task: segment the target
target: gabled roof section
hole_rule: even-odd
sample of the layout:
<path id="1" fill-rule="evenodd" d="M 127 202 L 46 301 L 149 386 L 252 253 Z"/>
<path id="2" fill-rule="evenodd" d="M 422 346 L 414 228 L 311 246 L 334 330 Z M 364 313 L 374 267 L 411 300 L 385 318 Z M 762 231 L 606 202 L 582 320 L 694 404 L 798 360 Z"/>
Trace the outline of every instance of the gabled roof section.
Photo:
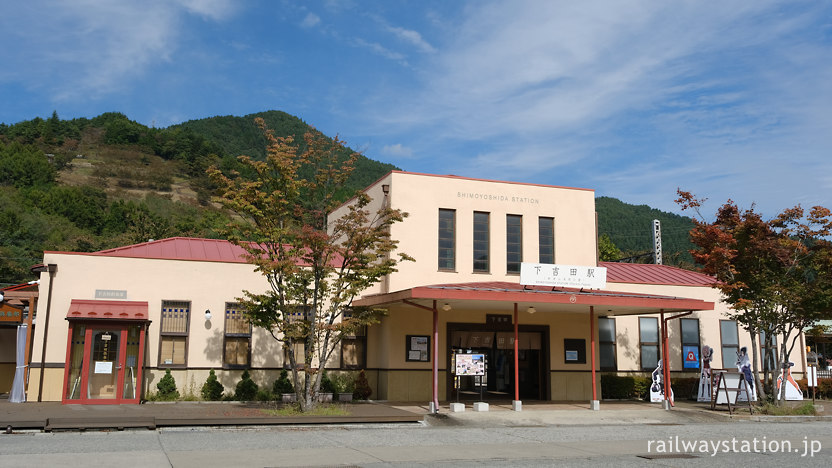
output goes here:
<path id="1" fill-rule="evenodd" d="M 614 283 L 626 283 L 683 286 L 703 286 L 712 287 L 718 282 L 714 277 L 700 273 L 666 265 L 621 263 L 611 262 L 600 262 L 599 266 L 607 268 L 607 281 Z"/>
<path id="2" fill-rule="evenodd" d="M 180 237 L 169 238 L 100 251 L 93 254 L 102 256 L 156 259 L 203 261 L 235 263 L 246 263 L 244 257 L 245 251 L 240 247 L 226 240 Z"/>

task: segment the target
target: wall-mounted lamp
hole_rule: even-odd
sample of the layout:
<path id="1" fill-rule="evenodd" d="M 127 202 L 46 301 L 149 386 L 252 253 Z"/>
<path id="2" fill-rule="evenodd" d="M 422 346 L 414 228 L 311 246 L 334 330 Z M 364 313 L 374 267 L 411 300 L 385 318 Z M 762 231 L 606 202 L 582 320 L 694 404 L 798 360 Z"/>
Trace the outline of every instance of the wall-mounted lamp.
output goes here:
<path id="1" fill-rule="evenodd" d="M 531 306 L 529 307 L 528 307 L 527 311 L 529 314 L 533 314 L 537 312 L 536 311 L 535 307 Z"/>
<path id="2" fill-rule="evenodd" d="M 211 311 L 208 309 L 206 309 L 204 314 L 205 318 L 205 320 L 210 320 L 212 317 Z"/>
<path id="3" fill-rule="evenodd" d="M 443 310 L 446 311 L 446 312 L 451 310 L 452 308 L 450 304 L 449 303 L 445 303 L 442 307 Z"/>
<path id="4" fill-rule="evenodd" d="M 384 194 L 384 195 L 388 195 L 389 193 L 390 186 L 387 184 L 383 184 L 382 186 L 382 190 Z"/>

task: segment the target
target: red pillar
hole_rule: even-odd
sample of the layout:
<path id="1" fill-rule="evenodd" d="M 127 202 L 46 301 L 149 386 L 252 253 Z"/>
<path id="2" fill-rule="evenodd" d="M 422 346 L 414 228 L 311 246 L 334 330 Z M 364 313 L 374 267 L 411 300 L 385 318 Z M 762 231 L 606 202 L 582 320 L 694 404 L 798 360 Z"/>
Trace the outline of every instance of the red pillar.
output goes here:
<path id="1" fill-rule="evenodd" d="M 438 399 L 438 352 L 439 348 L 438 344 L 439 340 L 438 333 L 438 311 L 436 301 L 435 299 L 433 302 L 433 342 L 432 377 L 432 400 L 434 405 L 434 409 L 437 413 L 439 408 Z"/>
<path id="2" fill-rule="evenodd" d="M 592 389 L 592 397 L 593 401 L 597 401 L 596 370 L 596 341 L 594 309 L 594 306 L 590 306 L 590 341 L 591 367 Z"/>
<path id="3" fill-rule="evenodd" d="M 514 400 L 519 402 L 519 345 L 518 347 L 519 339 L 518 308 L 517 303 L 514 303 L 514 376 L 515 396 Z"/>
<path id="4" fill-rule="evenodd" d="M 670 400 L 669 396 L 670 392 L 669 369 L 668 348 L 667 343 L 668 339 L 667 326 L 664 316 L 663 309 L 660 314 L 661 328 L 661 355 L 663 371 L 663 379 L 665 391 L 664 392 L 664 400 L 666 401 Z"/>

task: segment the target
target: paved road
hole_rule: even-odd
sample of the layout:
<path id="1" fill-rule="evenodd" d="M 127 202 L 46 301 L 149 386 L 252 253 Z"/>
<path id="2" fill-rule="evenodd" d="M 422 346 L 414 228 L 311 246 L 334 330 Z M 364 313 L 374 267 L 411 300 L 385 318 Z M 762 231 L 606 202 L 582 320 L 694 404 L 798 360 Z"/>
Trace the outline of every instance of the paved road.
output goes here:
<path id="1" fill-rule="evenodd" d="M 25 432 L 0 436 L 0 465 L 4 467 L 81 466 L 149 467 L 314 466 L 514 466 L 701 466 L 705 463 L 716 463 L 720 466 L 832 466 L 832 422 L 779 423 L 740 421 L 717 423 L 610 425 L 580 425 L 468 426 L 395 425 L 262 428 L 185 428 L 115 432 L 51 433 Z M 681 458 L 675 447 L 695 441 L 694 458 Z M 773 453 L 772 449 L 782 450 L 785 440 L 792 444 L 789 453 Z M 650 460 L 638 456 L 664 455 L 672 457 Z M 743 449 L 752 451 L 755 439 L 759 453 L 742 453 Z M 712 456 L 714 446 L 719 452 Z"/>

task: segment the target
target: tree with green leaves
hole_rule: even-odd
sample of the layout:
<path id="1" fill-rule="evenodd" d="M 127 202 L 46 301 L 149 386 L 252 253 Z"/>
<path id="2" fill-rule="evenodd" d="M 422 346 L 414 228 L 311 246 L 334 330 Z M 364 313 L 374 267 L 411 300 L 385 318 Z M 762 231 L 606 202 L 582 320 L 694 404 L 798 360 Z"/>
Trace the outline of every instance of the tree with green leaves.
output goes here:
<path id="1" fill-rule="evenodd" d="M 598 240 L 599 257 L 600 261 L 616 261 L 622 258 L 623 254 L 616 246 L 611 239 L 608 234 L 601 234 Z"/>
<path id="2" fill-rule="evenodd" d="M 691 252 L 705 273 L 715 276 L 718 281 L 715 285 L 723 294 L 725 300 L 732 308 L 731 316 L 750 333 L 752 344 L 752 367 L 759 393 L 764 398 L 766 388 L 773 389 L 777 376 L 788 363 L 801 331 L 811 326 L 832 309 L 832 243 L 828 240 L 832 227 L 832 215 L 828 209 L 818 206 L 812 208 L 807 215 L 799 206 L 784 211 L 768 222 L 752 208 L 742 211 L 730 200 L 719 208 L 714 221 L 708 223 L 698 211 L 705 199 L 697 199 L 690 193 L 679 190 L 677 202 L 685 210 L 694 210 L 698 216 L 689 237 L 698 248 Z M 774 370 L 768 368 L 769 359 L 764 359 L 764 383 L 760 380 L 757 359 L 757 338 L 762 332 L 764 337 L 763 350 L 773 349 L 776 336 L 782 337 L 775 358 Z M 785 398 L 785 384 L 776 398 L 779 405 Z"/>
<path id="3" fill-rule="evenodd" d="M 301 410 L 306 411 L 315 407 L 323 370 L 337 348 L 341 338 L 377 321 L 375 311 L 352 306 L 353 299 L 396 269 L 398 262 L 411 259 L 405 254 L 392 255 L 399 243 L 390 237 L 390 226 L 403 220 L 407 213 L 384 207 L 373 213 L 368 209 L 371 199 L 361 191 L 350 201 L 345 215 L 331 220 L 329 214 L 337 205 L 336 195 L 350 175 L 355 158 L 338 158 L 345 148 L 339 139 L 329 140 L 319 134 L 306 133 L 301 150 L 291 137 L 277 137 L 258 119 L 268 143 L 266 160 L 261 161 L 245 156 L 239 158 L 247 176 L 238 173 L 226 174 L 214 166 L 208 172 L 218 187 L 218 201 L 238 215 L 241 221 L 229 224 L 224 233 L 229 240 L 245 249 L 247 261 L 266 278 L 269 288 L 265 293 L 245 291 L 239 300 L 251 323 L 266 330 L 280 343 L 289 361 L 294 387 Z M 303 179 L 299 174 L 312 174 Z"/>

